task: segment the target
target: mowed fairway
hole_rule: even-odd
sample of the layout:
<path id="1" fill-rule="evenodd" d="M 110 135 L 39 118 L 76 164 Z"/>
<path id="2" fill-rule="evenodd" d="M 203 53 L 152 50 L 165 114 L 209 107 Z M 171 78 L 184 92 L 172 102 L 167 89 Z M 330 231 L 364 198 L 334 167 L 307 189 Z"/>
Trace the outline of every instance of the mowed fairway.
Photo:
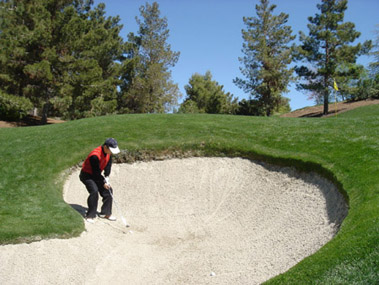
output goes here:
<path id="1" fill-rule="evenodd" d="M 0 239 L 2 243 L 22 242 L 44 238 L 78 236 L 84 229 L 83 219 L 78 213 L 63 201 L 62 194 L 63 184 L 66 178 L 65 170 L 83 160 L 91 149 L 102 143 L 106 137 L 117 137 L 121 149 L 133 151 L 146 150 L 158 153 L 191 152 L 203 156 L 217 156 L 246 157 L 286 166 L 294 166 L 299 170 L 316 172 L 334 182 L 349 202 L 349 213 L 336 237 L 317 252 L 270 282 L 319 282 L 323 283 L 352 282 L 374 283 L 378 277 L 376 262 L 378 258 L 378 197 L 379 181 L 378 177 L 379 157 L 379 109 L 376 105 L 357 109 L 339 116 L 326 119 L 266 118 L 201 115 L 132 115 L 103 117 L 70 122 L 58 125 L 0 130 L 0 146 L 2 150 L 2 160 L 0 174 Z"/>

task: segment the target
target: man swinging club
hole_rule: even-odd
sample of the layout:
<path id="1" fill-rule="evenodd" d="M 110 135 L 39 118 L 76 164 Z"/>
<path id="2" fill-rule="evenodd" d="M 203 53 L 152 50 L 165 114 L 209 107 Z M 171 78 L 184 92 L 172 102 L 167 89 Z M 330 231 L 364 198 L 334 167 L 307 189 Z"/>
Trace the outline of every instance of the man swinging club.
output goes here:
<path id="1" fill-rule="evenodd" d="M 88 156 L 84 162 L 80 174 L 80 179 L 86 187 L 87 191 L 89 192 L 89 196 L 87 200 L 88 206 L 88 210 L 86 216 L 86 220 L 92 224 L 96 218 L 99 195 L 99 192 L 103 199 L 103 203 L 99 217 L 114 221 L 117 219 L 112 215 L 112 196 L 110 192 L 112 189 L 109 183 L 109 177 L 112 165 L 112 154 L 116 154 L 120 152 L 117 142 L 114 138 L 108 138 L 104 143 L 104 144 L 94 149 Z M 104 176 L 101 174 L 104 170 Z"/>

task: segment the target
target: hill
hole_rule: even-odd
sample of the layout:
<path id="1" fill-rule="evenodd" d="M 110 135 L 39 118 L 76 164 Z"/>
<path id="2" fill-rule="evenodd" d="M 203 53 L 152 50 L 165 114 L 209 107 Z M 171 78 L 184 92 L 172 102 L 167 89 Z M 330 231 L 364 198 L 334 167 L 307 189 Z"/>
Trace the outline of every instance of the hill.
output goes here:
<path id="1" fill-rule="evenodd" d="M 323 105 L 312 106 L 303 108 L 281 115 L 281 117 L 291 117 L 295 118 L 296 117 L 329 117 L 334 116 L 347 111 L 352 110 L 359 107 L 376 104 L 379 104 L 379 99 L 370 99 L 366 100 L 357 101 L 349 102 L 341 102 L 329 104 L 329 115 L 323 115 Z"/>
<path id="2" fill-rule="evenodd" d="M 123 115 L 99 117 L 37 127 L 0 129 L 0 146 L 4 163 L 0 164 L 0 244 L 27 242 L 50 238 L 79 236 L 84 230 L 83 218 L 62 199 L 63 182 L 69 169 L 84 159 L 92 149 L 109 137 L 117 138 L 121 149 L 137 157 L 147 151 L 159 155 L 165 152 L 176 153 L 190 153 L 194 156 L 213 156 L 241 157 L 283 166 L 292 166 L 302 171 L 315 172 L 335 183 L 348 202 L 349 212 L 336 237 L 314 254 L 299 263 L 287 272 L 271 280 L 272 284 L 324 284 L 376 284 L 378 279 L 377 263 L 379 250 L 377 239 L 379 231 L 378 158 L 379 140 L 379 105 L 370 105 L 327 119 L 258 117 L 200 114 L 194 115 L 148 114 Z"/>

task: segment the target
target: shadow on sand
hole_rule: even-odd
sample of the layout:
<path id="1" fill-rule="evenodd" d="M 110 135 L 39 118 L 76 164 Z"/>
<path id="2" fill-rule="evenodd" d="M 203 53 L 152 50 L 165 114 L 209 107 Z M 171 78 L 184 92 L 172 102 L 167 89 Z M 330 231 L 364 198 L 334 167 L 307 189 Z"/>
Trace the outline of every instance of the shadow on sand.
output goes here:
<path id="1" fill-rule="evenodd" d="M 86 216 L 86 213 L 88 209 L 87 207 L 83 207 L 82 205 L 74 204 L 70 204 L 70 206 L 84 217 Z"/>

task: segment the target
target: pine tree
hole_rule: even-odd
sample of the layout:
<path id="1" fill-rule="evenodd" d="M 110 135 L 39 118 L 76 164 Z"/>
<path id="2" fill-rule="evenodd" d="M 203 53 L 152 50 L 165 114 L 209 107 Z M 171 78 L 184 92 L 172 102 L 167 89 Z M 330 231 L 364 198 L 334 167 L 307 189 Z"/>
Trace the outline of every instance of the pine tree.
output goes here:
<path id="1" fill-rule="evenodd" d="M 240 69 L 246 79 L 236 78 L 233 82 L 260 103 L 258 105 L 262 110 L 265 115 L 270 116 L 272 112 L 281 102 L 282 93 L 288 92 L 287 87 L 292 78 L 293 70 L 287 67 L 292 61 L 292 47 L 287 46 L 296 37 L 292 35 L 292 30 L 290 26 L 286 26 L 288 19 L 288 15 L 284 13 L 277 15 L 272 14 L 277 5 L 270 5 L 269 0 L 261 0 L 259 5 L 256 5 L 256 9 L 257 17 L 244 17 L 243 20 L 247 28 L 241 32 L 244 40 L 242 52 L 246 55 L 238 60 L 245 66 Z"/>
<path id="2" fill-rule="evenodd" d="M 379 74 L 379 25 L 377 25 L 377 27 L 375 31 L 375 35 L 376 37 L 373 44 L 373 49 L 370 53 L 370 54 L 373 58 L 373 60 L 374 61 L 370 62 L 369 67 L 370 75 L 373 77 L 377 77 Z"/>
<path id="3" fill-rule="evenodd" d="M 379 25 L 377 25 L 377 28 L 375 32 L 376 37 L 374 41 L 372 53 L 371 51 L 370 55 L 373 56 L 373 60 L 369 65 L 369 75 L 370 87 L 369 96 L 373 98 L 379 98 Z"/>
<path id="4" fill-rule="evenodd" d="M 64 84 L 62 90 L 62 94 L 70 94 L 71 98 L 71 103 L 68 112 L 69 117 L 77 118 L 104 115 L 116 112 L 117 104 L 117 88 L 120 84 L 121 66 L 121 62 L 125 60 L 126 45 L 123 41 L 119 34 L 122 28 L 119 17 L 105 17 L 105 4 L 99 4 L 95 9 L 86 9 L 82 12 L 71 19 L 64 28 L 64 41 L 68 49 L 64 60 L 67 64 L 64 76 Z"/>
<path id="5" fill-rule="evenodd" d="M 1 88 L 6 92 L 16 96 L 28 98 L 32 101 L 34 106 L 41 109 L 43 124 L 47 119 L 47 115 L 51 104 L 50 100 L 56 93 L 59 86 L 59 52 L 58 47 L 60 27 L 57 22 L 68 1 L 32 1 L 2 1 L 3 10 L 7 11 L 4 16 L 1 26 L 0 45 L 2 64 L 1 75 L 2 81 Z"/>
<path id="6" fill-rule="evenodd" d="M 0 87 L 2 91 L 12 95 L 28 98 L 32 101 L 35 107 L 39 108 L 44 123 L 49 114 L 63 115 L 70 118 L 75 118 L 105 114 L 115 112 L 117 103 L 117 84 L 119 84 L 120 66 L 117 62 L 123 60 L 124 47 L 123 40 L 118 36 L 122 26 L 118 25 L 119 18 L 105 18 L 105 6 L 101 4 L 92 10 L 93 0 L 24 0 L 12 1 L 0 1 L 1 8 L 0 35 Z"/>
<path id="7" fill-rule="evenodd" d="M 177 63 L 180 53 L 171 51 L 171 47 L 167 42 L 169 35 L 168 23 L 166 17 L 160 18 L 159 4 L 155 2 L 152 4 L 147 3 L 139 8 L 142 19 L 136 18 L 139 29 L 137 36 L 132 33 L 128 35 L 129 45 L 129 60 L 124 64 L 123 69 L 126 73 L 123 77 L 122 94 L 122 98 L 120 99 L 121 107 L 125 112 L 144 113 L 161 113 L 171 110 L 177 103 L 178 99 L 181 95 L 178 86 L 172 82 L 170 69 Z"/>
<path id="8" fill-rule="evenodd" d="M 12 96 L 19 97 L 24 97 L 36 103 L 30 91 L 34 86 L 32 81 L 27 73 L 33 73 L 33 81 L 40 80 L 49 76 L 46 62 L 42 63 L 38 66 L 36 63 L 41 61 L 38 52 L 40 48 L 37 43 L 39 39 L 45 40 L 43 33 L 41 31 L 44 25 L 36 25 L 34 18 L 37 11 L 41 10 L 37 2 L 33 8 L 33 2 L 19 1 L 1 1 L 0 6 L 0 87 L 3 92 Z"/>
<path id="9" fill-rule="evenodd" d="M 297 85 L 299 89 L 322 95 L 324 106 L 323 114 L 328 114 L 329 95 L 335 78 L 354 77 L 358 78 L 361 71 L 361 68 L 355 64 L 358 56 L 367 52 L 370 48 L 371 42 L 367 41 L 363 45 L 359 43 L 354 46 L 351 45 L 361 34 L 355 30 L 355 25 L 350 22 L 344 22 L 344 13 L 347 8 L 347 0 L 322 0 L 322 3 L 317 6 L 321 13 L 307 19 L 311 22 L 308 24 L 309 32 L 308 37 L 302 32 L 300 32 L 300 40 L 302 44 L 299 48 L 299 52 L 297 60 L 303 60 L 307 65 L 296 66 L 296 73 L 306 81 Z"/>

